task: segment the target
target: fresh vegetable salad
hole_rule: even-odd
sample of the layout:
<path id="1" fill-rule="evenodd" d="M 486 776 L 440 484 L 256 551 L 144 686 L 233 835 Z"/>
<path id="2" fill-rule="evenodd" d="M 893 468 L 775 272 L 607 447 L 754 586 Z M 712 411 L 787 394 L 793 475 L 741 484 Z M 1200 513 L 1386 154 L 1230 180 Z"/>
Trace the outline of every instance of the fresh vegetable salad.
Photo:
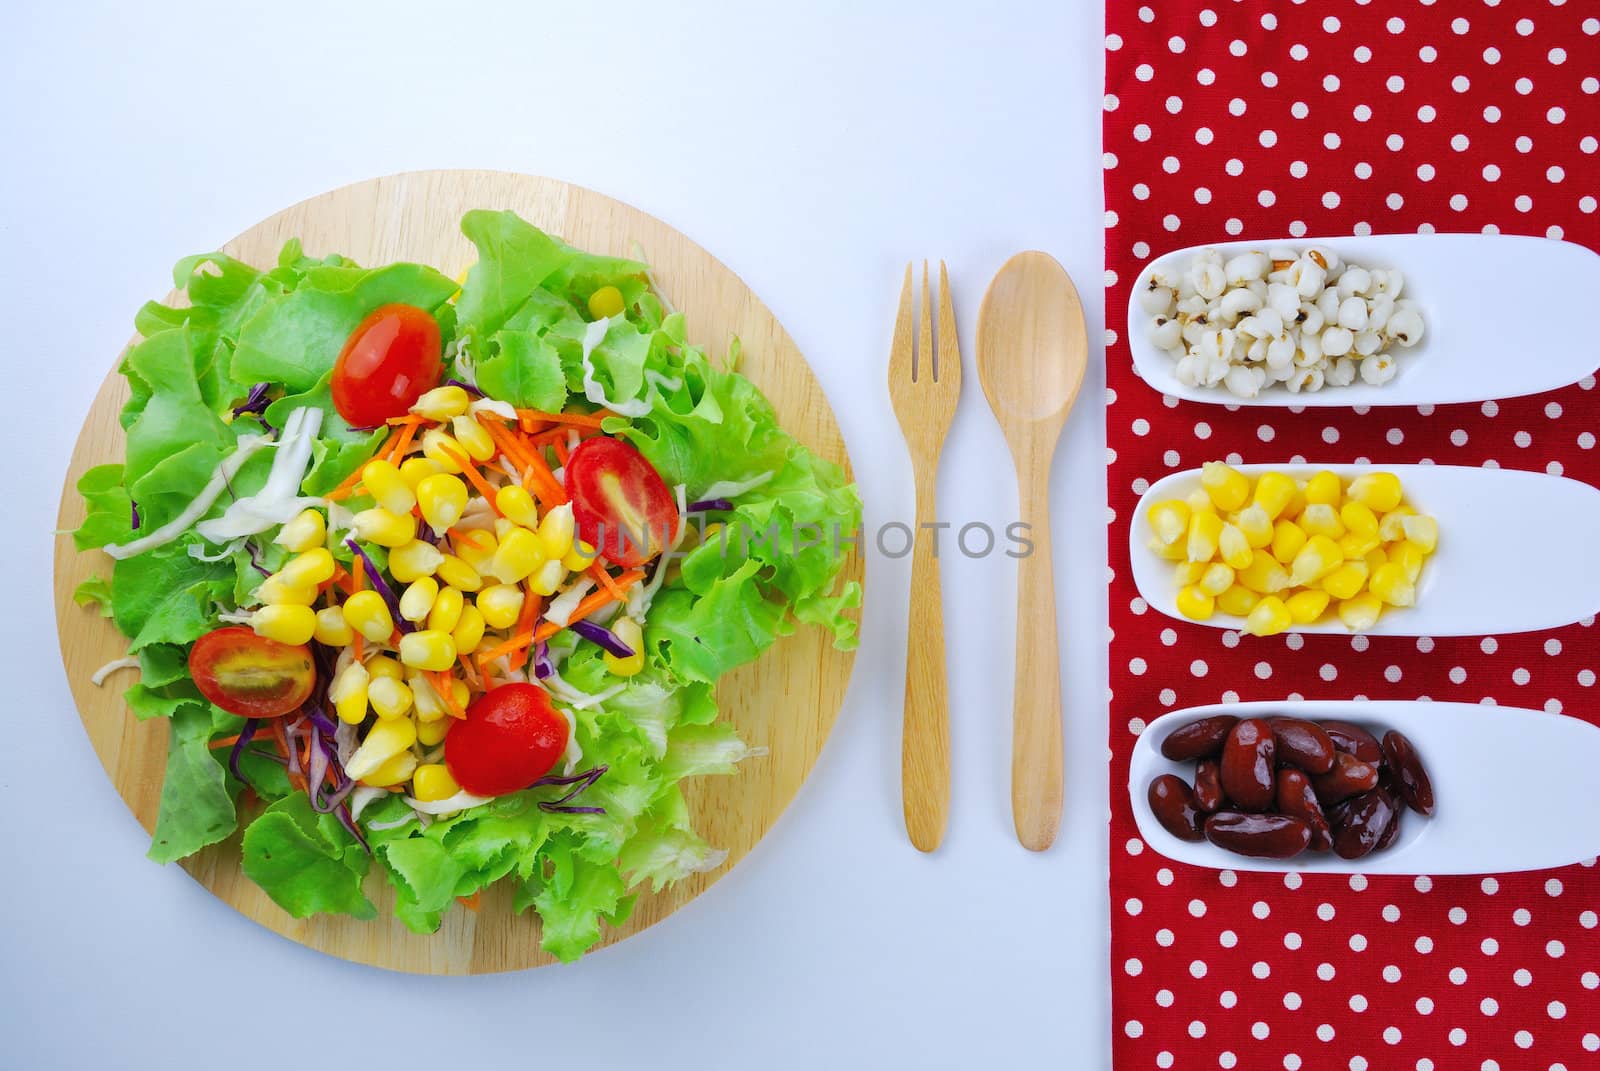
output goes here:
<path id="1" fill-rule="evenodd" d="M 642 883 L 659 889 L 725 857 L 694 831 L 681 786 L 686 777 L 728 773 L 753 753 L 717 711 L 715 682 L 801 623 L 825 627 L 843 648 L 854 644 L 858 586 L 839 584 L 835 546 L 793 533 L 856 530 L 860 501 L 840 470 L 785 434 L 760 391 L 736 371 L 738 340 L 720 364 L 688 341 L 685 321 L 654 288 L 645 264 L 580 252 L 508 212 L 472 211 L 461 224 L 480 257 L 460 282 L 418 263 L 364 268 L 340 256 L 312 259 L 293 241 L 267 271 L 216 253 L 186 259 L 175 269 L 187 306 L 145 305 L 135 322 L 142 339 L 127 352 L 126 461 L 89 470 L 78 485 L 88 508 L 76 545 L 109 555 L 110 573 L 79 588 L 131 640 L 127 665 L 141 674 L 125 696 L 135 716 L 170 720 L 170 750 L 151 858 L 175 861 L 243 829 L 243 869 L 288 913 L 377 914 L 362 885 L 375 865 L 395 888 L 396 916 L 418 933 L 436 930 L 445 912 L 495 881 L 514 882 L 516 910 L 537 910 L 547 951 L 572 960 L 625 918 Z"/>

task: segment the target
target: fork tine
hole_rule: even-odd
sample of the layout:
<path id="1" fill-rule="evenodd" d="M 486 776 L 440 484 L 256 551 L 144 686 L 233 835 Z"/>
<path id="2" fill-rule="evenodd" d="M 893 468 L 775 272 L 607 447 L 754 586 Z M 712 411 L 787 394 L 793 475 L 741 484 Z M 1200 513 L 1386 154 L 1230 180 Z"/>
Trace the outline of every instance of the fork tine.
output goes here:
<path id="1" fill-rule="evenodd" d="M 914 381 L 914 365 L 912 324 L 913 306 L 912 264 L 908 261 L 905 270 L 891 349 L 889 372 L 891 383 L 898 381 Z"/>
<path id="2" fill-rule="evenodd" d="M 917 371 L 927 370 L 929 381 L 937 381 L 937 367 L 934 356 L 932 317 L 932 306 L 929 285 L 928 262 L 924 260 L 922 266 L 921 291 L 921 303 L 919 313 L 919 329 L 917 363 Z"/>
<path id="3" fill-rule="evenodd" d="M 935 380 L 959 385 L 961 370 L 959 342 L 950 293 L 947 268 L 941 259 L 940 266 L 938 345 L 934 373 Z"/>

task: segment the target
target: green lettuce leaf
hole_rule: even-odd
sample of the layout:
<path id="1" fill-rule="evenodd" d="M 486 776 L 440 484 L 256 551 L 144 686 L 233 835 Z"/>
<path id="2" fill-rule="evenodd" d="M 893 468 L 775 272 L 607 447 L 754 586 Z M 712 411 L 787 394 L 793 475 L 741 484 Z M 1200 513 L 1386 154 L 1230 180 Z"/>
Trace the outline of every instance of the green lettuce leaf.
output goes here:
<path id="1" fill-rule="evenodd" d="M 110 585 L 103 577 L 91 576 L 79 584 L 74 590 L 72 597 L 75 604 L 82 607 L 97 607 L 101 615 L 108 618 L 112 616 L 111 591 Z"/>
<path id="2" fill-rule="evenodd" d="M 213 713 L 207 705 L 189 703 L 178 706 L 171 720 L 168 756 L 157 821 L 148 857 L 160 863 L 175 861 L 232 835 L 237 824 L 233 800 L 225 784 L 224 752 L 222 756 L 208 747 L 213 731 Z"/>
<path id="3" fill-rule="evenodd" d="M 376 918 L 376 908 L 362 891 L 362 882 L 370 862 L 363 849 L 338 824 L 334 816 L 316 814 L 304 793 L 294 793 L 276 801 L 246 827 L 241 849 L 243 869 L 279 906 L 297 919 L 321 912 L 348 914 L 359 919 Z"/>

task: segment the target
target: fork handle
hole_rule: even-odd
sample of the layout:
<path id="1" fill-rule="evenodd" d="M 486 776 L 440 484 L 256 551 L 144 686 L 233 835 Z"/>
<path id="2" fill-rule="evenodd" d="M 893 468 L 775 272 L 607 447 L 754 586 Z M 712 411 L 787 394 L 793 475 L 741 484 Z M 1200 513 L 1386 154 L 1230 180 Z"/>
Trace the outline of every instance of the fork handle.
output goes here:
<path id="1" fill-rule="evenodd" d="M 934 552 L 934 532 L 923 529 L 923 523 L 934 521 L 936 458 L 916 468 L 917 527 L 914 542 L 907 650 L 907 662 L 902 747 L 902 787 L 905 824 L 912 844 L 925 853 L 940 846 L 947 824 L 950 791 L 948 706 L 942 601 L 938 559 Z"/>
<path id="2" fill-rule="evenodd" d="M 1021 518 L 1030 527 L 1031 551 L 1019 559 L 1017 628 L 1014 698 L 1012 776 L 1012 805 L 1015 829 L 1021 845 L 1036 852 L 1049 848 L 1057 835 L 1063 804 L 1063 715 L 1048 502 L 1048 467 L 1038 475 L 1019 465 Z"/>

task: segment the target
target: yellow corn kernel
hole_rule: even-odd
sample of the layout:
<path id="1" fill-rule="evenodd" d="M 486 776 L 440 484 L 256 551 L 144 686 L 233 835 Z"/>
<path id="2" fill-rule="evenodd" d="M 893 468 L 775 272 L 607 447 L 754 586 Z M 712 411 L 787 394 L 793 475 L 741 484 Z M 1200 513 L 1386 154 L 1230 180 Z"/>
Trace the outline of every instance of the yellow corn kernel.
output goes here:
<path id="1" fill-rule="evenodd" d="M 1237 571 L 1236 579 L 1239 584 L 1260 595 L 1272 594 L 1283 590 L 1290 585 L 1290 574 L 1283 565 L 1267 555 L 1255 555 L 1249 565 L 1245 569 Z"/>
<path id="2" fill-rule="evenodd" d="M 350 724 L 360 724 L 365 718 L 368 707 L 368 695 L 371 678 L 365 666 L 358 661 L 353 660 L 337 673 L 329 687 L 328 698 L 334 705 L 337 716 L 343 721 Z"/>
<path id="3" fill-rule="evenodd" d="M 518 620 L 524 601 L 524 593 L 516 584 L 497 584 L 485 588 L 478 593 L 475 602 L 489 629 L 509 629 Z"/>
<path id="4" fill-rule="evenodd" d="M 458 556 L 471 567 L 481 573 L 489 567 L 498 548 L 498 540 L 495 534 L 487 529 L 472 529 L 452 537 L 452 543 Z"/>
<path id="5" fill-rule="evenodd" d="M 367 732 L 361 743 L 345 765 L 346 774 L 355 779 L 364 780 L 395 756 L 409 754 L 409 750 L 416 741 L 416 729 L 411 719 L 395 717 L 378 720 Z"/>
<path id="6" fill-rule="evenodd" d="M 1404 566 L 1398 562 L 1390 562 L 1382 566 L 1372 575 L 1369 585 L 1369 592 L 1389 605 L 1400 607 L 1412 606 L 1415 602 L 1415 589 L 1413 581 L 1407 577 Z"/>
<path id="7" fill-rule="evenodd" d="M 386 459 L 378 458 L 368 462 L 362 469 L 361 480 L 365 489 L 377 502 L 379 506 L 396 514 L 408 514 L 416 503 L 413 489 L 405 482 L 396 466 Z"/>
<path id="8" fill-rule="evenodd" d="M 497 490 L 495 498 L 495 506 L 499 513 L 516 524 L 531 529 L 536 528 L 538 523 L 538 512 L 533 498 L 525 488 L 516 484 L 508 484 Z"/>
<path id="9" fill-rule="evenodd" d="M 1331 601 L 1328 591 L 1302 590 L 1285 600 L 1285 605 L 1289 612 L 1292 620 L 1296 624 L 1314 624 L 1326 610 Z"/>
<path id="10" fill-rule="evenodd" d="M 1364 555 L 1363 559 L 1368 568 L 1369 574 L 1389 560 L 1388 555 L 1382 547 L 1371 549 Z"/>
<path id="11" fill-rule="evenodd" d="M 342 612 L 347 623 L 370 642 L 379 643 L 386 641 L 394 630 L 394 622 L 388 607 L 381 596 L 374 590 L 360 590 L 349 596 L 342 605 Z"/>
<path id="12" fill-rule="evenodd" d="M 1178 562 L 1187 562 L 1186 540 L 1181 540 L 1172 544 L 1164 544 L 1153 535 L 1147 542 L 1147 546 L 1155 555 L 1164 560 Z M 572 556 L 569 552 L 568 558 L 563 558 L 561 564 L 565 565 Z"/>
<path id="13" fill-rule="evenodd" d="M 410 408 L 410 412 L 436 422 L 442 422 L 467 412 L 471 397 L 464 388 L 449 383 L 432 389 L 422 394 Z"/>
<path id="14" fill-rule="evenodd" d="M 1321 503 L 1313 503 L 1307 505 L 1298 522 L 1308 536 L 1320 535 L 1336 540 L 1345 534 L 1346 529 L 1333 505 Z"/>
<path id="15" fill-rule="evenodd" d="M 1194 581 L 1190 581 L 1205 594 L 1218 597 L 1234 585 L 1235 570 L 1226 564 L 1217 562 L 1203 567 L 1203 574 Z"/>
<path id="16" fill-rule="evenodd" d="M 625 308 L 623 295 L 617 287 L 609 285 L 598 288 L 587 299 L 587 307 L 592 319 L 598 320 L 621 315 Z"/>
<path id="17" fill-rule="evenodd" d="M 445 765 L 437 763 L 417 765 L 412 775 L 412 797 L 423 802 L 435 802 L 448 799 L 462 791 Z"/>
<path id="18" fill-rule="evenodd" d="M 1380 539 L 1375 533 L 1367 534 L 1349 531 L 1336 540 L 1345 559 L 1356 560 L 1364 559 L 1367 554 L 1380 547 Z"/>
<path id="19" fill-rule="evenodd" d="M 1218 549 L 1218 542 L 1224 522 L 1214 513 L 1192 513 L 1190 521 L 1186 550 L 1189 561 L 1207 562 L 1214 557 Z"/>
<path id="20" fill-rule="evenodd" d="M 413 456 L 400 463 L 398 470 L 402 479 L 414 494 L 422 480 L 429 476 L 441 473 L 442 469 L 435 461 L 423 456 Z"/>
<path id="21" fill-rule="evenodd" d="M 314 640 L 329 647 L 345 647 L 351 645 L 354 639 L 354 631 L 345 620 L 341 609 L 336 606 L 330 606 L 317 611 Z"/>
<path id="22" fill-rule="evenodd" d="M 1275 520 L 1282 514 L 1299 492 L 1295 480 L 1282 472 L 1269 471 L 1262 474 L 1257 481 L 1253 497 L 1254 505 L 1264 510 L 1270 520 Z"/>
<path id="23" fill-rule="evenodd" d="M 301 553 L 323 545 L 326 540 L 326 523 L 323 514 L 317 510 L 307 508 L 282 526 L 278 534 L 273 541 L 292 553 Z"/>
<path id="24" fill-rule="evenodd" d="M 1375 539 L 1379 538 L 1379 518 L 1373 510 L 1362 502 L 1353 500 L 1345 502 L 1340 508 L 1339 516 L 1348 531 L 1372 537 Z"/>
<path id="25" fill-rule="evenodd" d="M 465 681 L 452 677 L 450 686 L 456 710 L 461 711 L 460 717 L 464 717 L 466 708 L 470 705 L 471 692 Z M 452 716 L 457 716 L 452 711 Z"/>
<path id="26" fill-rule="evenodd" d="M 471 654 L 477 650 L 484 636 L 485 622 L 481 613 L 472 603 L 463 606 L 457 623 L 451 634 L 459 654 Z"/>
<path id="27" fill-rule="evenodd" d="M 1341 622 L 1353 631 L 1360 631 L 1370 628 L 1378 621 L 1382 608 L 1381 599 L 1367 591 L 1339 604 L 1338 612 Z"/>
<path id="28" fill-rule="evenodd" d="M 1182 561 L 1176 568 L 1174 572 L 1175 582 L 1180 587 L 1198 583 L 1209 567 L 1209 563 Z"/>
<path id="29" fill-rule="evenodd" d="M 1308 480 L 1304 488 L 1304 497 L 1307 504 L 1339 505 L 1342 495 L 1342 483 L 1335 472 L 1324 470 L 1317 473 Z"/>
<path id="30" fill-rule="evenodd" d="M 476 418 L 470 415 L 462 415 L 452 418 L 452 428 L 456 441 L 471 459 L 478 462 L 485 462 L 493 458 L 496 452 L 496 447 L 493 439 Z"/>
<path id="31" fill-rule="evenodd" d="M 515 584 L 542 566 L 549 556 L 559 559 L 560 555 L 547 555 L 540 540 L 532 530 L 514 525 L 500 539 L 489 572 L 506 584 Z"/>
<path id="32" fill-rule="evenodd" d="M 452 455 L 466 456 L 465 452 L 450 434 L 437 427 L 423 433 L 421 440 L 423 456 L 439 465 L 441 472 L 445 474 L 458 474 L 462 472 L 462 468 Z"/>
<path id="33" fill-rule="evenodd" d="M 420 673 L 413 673 L 406 680 L 412 692 L 414 707 L 414 717 L 420 725 L 440 720 L 448 714 L 447 706 L 429 679 Z"/>
<path id="34" fill-rule="evenodd" d="M 326 547 L 317 547 L 293 557 L 279 570 L 278 575 L 285 584 L 294 587 L 315 587 L 333 578 L 336 567 L 332 554 Z"/>
<path id="35" fill-rule="evenodd" d="M 527 580 L 529 588 L 536 594 L 547 597 L 554 594 L 566 577 L 567 571 L 561 561 L 547 560 Z"/>
<path id="36" fill-rule="evenodd" d="M 1235 570 L 1246 568 L 1254 557 L 1254 553 L 1246 537 L 1241 529 L 1232 523 L 1223 523 L 1218 539 L 1218 550 L 1223 561 Z"/>
<path id="37" fill-rule="evenodd" d="M 1192 620 L 1203 621 L 1212 617 L 1215 611 L 1215 598 L 1192 586 L 1187 586 L 1179 590 L 1176 600 L 1177 608 L 1182 615 Z"/>
<path id="38" fill-rule="evenodd" d="M 404 671 L 398 662 L 390 656 L 381 654 L 374 656 L 367 661 L 367 669 L 373 678 L 385 678 L 400 681 L 404 679 Z"/>
<path id="39" fill-rule="evenodd" d="M 1283 564 L 1288 565 L 1306 544 L 1308 538 L 1307 533 L 1292 521 L 1286 519 L 1278 521 L 1275 525 L 1270 549 L 1273 557 Z"/>
<path id="40" fill-rule="evenodd" d="M 444 741 L 453 722 L 452 718 L 446 717 L 433 721 L 425 722 L 419 721 L 417 725 L 418 742 L 426 747 L 432 747 Z"/>
<path id="41" fill-rule="evenodd" d="M 1183 537 L 1188 527 L 1190 512 L 1188 505 L 1180 500 L 1166 500 L 1153 503 L 1146 512 L 1148 522 L 1157 539 L 1164 544 L 1173 544 Z"/>
<path id="42" fill-rule="evenodd" d="M 261 607 L 252 613 L 250 625 L 257 634 L 282 643 L 296 646 L 308 643 L 315 633 L 316 614 L 308 605 L 274 604 Z"/>
<path id="43" fill-rule="evenodd" d="M 588 568 L 598 555 L 596 548 L 580 540 L 575 539 L 571 548 L 561 560 L 562 567 L 572 572 L 581 572 Z M 720 530 L 720 524 L 707 527 L 705 538 L 707 542 L 715 537 L 715 530 Z"/>
<path id="44" fill-rule="evenodd" d="M 1423 515 L 1403 517 L 1402 528 L 1407 542 L 1421 550 L 1425 554 L 1430 554 L 1436 549 L 1438 537 L 1438 524 L 1434 517 Z"/>
<path id="45" fill-rule="evenodd" d="M 441 582 L 464 592 L 476 592 L 482 585 L 482 579 L 478 572 L 459 557 L 452 555 L 444 555 L 435 573 Z"/>
<path id="46" fill-rule="evenodd" d="M 1384 542 L 1399 542 L 1405 538 L 1403 527 L 1404 519 L 1409 516 L 1414 516 L 1416 511 L 1408 505 L 1403 504 L 1384 514 L 1380 517 L 1379 535 Z"/>
<path id="47" fill-rule="evenodd" d="M 1216 507 L 1204 487 L 1197 487 L 1185 497 L 1184 502 L 1189 509 L 1191 514 L 1200 513 L 1216 513 Z"/>
<path id="48" fill-rule="evenodd" d="M 1258 602 L 1261 596 L 1240 584 L 1236 583 L 1221 594 L 1216 597 L 1216 607 L 1226 614 L 1243 617 L 1248 614 Z"/>
<path id="49" fill-rule="evenodd" d="M 1336 542 L 1325 535 L 1312 535 L 1302 550 L 1295 557 L 1290 567 L 1290 582 L 1297 586 L 1306 586 L 1326 576 L 1343 563 L 1343 556 Z"/>
<path id="50" fill-rule="evenodd" d="M 444 473 L 439 473 L 424 478 L 417 486 L 416 495 L 423 518 L 436 532 L 443 533 L 460 519 L 467 506 L 469 494 L 466 484 L 458 477 Z"/>
<path id="51" fill-rule="evenodd" d="M 402 663 L 411 667 L 436 672 L 449 669 L 455 664 L 457 655 L 456 645 L 450 634 L 439 630 L 419 630 L 402 636 L 399 645 L 399 658 Z"/>
<path id="52" fill-rule="evenodd" d="M 631 677 L 642 671 L 645 657 L 642 630 L 638 622 L 628 617 L 619 617 L 610 626 L 613 633 L 635 653 L 628 656 L 619 656 L 606 652 L 603 656 L 604 665 L 614 675 L 622 677 Z"/>
<path id="53" fill-rule="evenodd" d="M 1349 489 L 1349 496 L 1352 500 L 1364 504 L 1376 513 L 1385 513 L 1393 510 L 1400 504 L 1403 494 L 1401 480 L 1391 472 L 1367 472 L 1353 479 Z"/>
<path id="54" fill-rule="evenodd" d="M 378 507 L 357 512 L 352 521 L 352 530 L 357 538 L 388 548 L 398 548 L 416 539 L 416 518 L 410 513 L 396 514 L 382 507 Z"/>
<path id="55" fill-rule="evenodd" d="M 1269 547 L 1272 542 L 1274 527 L 1272 519 L 1263 507 L 1251 505 L 1240 512 L 1235 523 L 1245 537 L 1250 547 L 1256 549 Z"/>
<path id="56" fill-rule="evenodd" d="M 285 583 L 280 574 L 275 574 L 264 579 L 255 591 L 254 596 L 258 602 L 269 605 L 286 605 L 311 606 L 317 599 L 319 592 L 315 586 L 296 586 Z"/>
<path id="57" fill-rule="evenodd" d="M 1321 580 L 1322 590 L 1332 597 L 1342 600 L 1351 598 L 1358 594 L 1366 583 L 1369 575 L 1365 560 L 1345 561 Z"/>
<path id="58" fill-rule="evenodd" d="M 1268 636 L 1285 632 L 1293 623 L 1293 619 L 1283 600 L 1274 595 L 1269 595 L 1260 600 L 1247 616 L 1244 627 L 1245 632 L 1258 636 Z"/>
<path id="59" fill-rule="evenodd" d="M 1218 510 L 1224 512 L 1236 511 L 1243 507 L 1250 494 L 1250 481 L 1245 475 L 1223 462 L 1206 462 L 1202 467 L 1201 484 Z"/>
<path id="60" fill-rule="evenodd" d="M 431 576 L 443 559 L 442 553 L 433 545 L 423 540 L 414 539 L 407 543 L 390 551 L 388 562 L 389 571 L 397 582 L 407 584 Z"/>
<path id="61" fill-rule="evenodd" d="M 409 585 L 399 599 L 399 606 L 401 617 L 408 621 L 415 623 L 425 620 L 431 610 L 439 591 L 439 586 L 436 580 L 429 575 L 418 579 Z"/>
<path id="62" fill-rule="evenodd" d="M 412 709 L 414 698 L 411 689 L 402 681 L 387 677 L 374 677 L 370 682 L 368 688 L 368 699 L 374 711 L 380 718 L 385 720 L 400 719 Z"/>
<path id="63" fill-rule="evenodd" d="M 1408 580 L 1414 584 L 1418 581 L 1422 568 L 1425 555 L 1420 548 L 1408 541 L 1395 548 L 1391 556 L 1391 561 L 1400 565 L 1404 574 Z"/>
<path id="64" fill-rule="evenodd" d="M 510 531 L 519 526 L 507 517 L 498 517 L 493 521 L 494 529 L 494 535 L 497 540 L 503 539 Z"/>
<path id="65" fill-rule="evenodd" d="M 575 536 L 575 526 L 571 504 L 564 503 L 548 510 L 541 521 L 537 532 L 544 551 L 544 558 L 559 560 L 564 557 L 572 547 Z"/>
<path id="66" fill-rule="evenodd" d="M 393 756 L 367 775 L 358 779 L 364 784 L 373 787 L 382 787 L 387 788 L 401 784 L 411 776 L 418 761 L 411 751 L 403 751 Z"/>
<path id="67" fill-rule="evenodd" d="M 428 629 L 452 633 L 460 619 L 465 600 L 461 591 L 452 587 L 445 587 L 439 591 L 428 614 L 426 623 Z"/>

